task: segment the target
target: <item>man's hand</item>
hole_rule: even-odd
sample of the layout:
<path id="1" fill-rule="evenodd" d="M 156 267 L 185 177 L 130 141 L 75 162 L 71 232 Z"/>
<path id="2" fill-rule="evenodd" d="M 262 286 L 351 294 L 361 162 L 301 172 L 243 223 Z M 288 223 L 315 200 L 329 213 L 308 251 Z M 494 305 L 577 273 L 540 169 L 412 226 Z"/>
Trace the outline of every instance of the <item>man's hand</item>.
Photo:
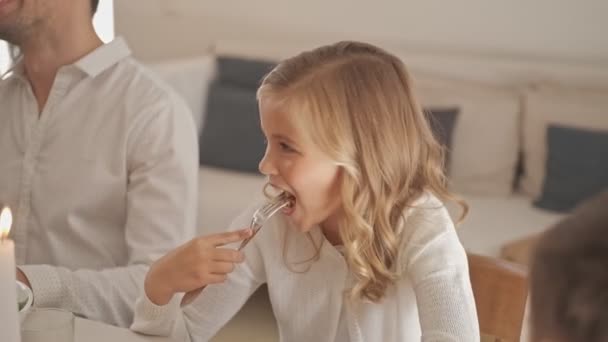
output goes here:
<path id="1" fill-rule="evenodd" d="M 16 270 L 16 276 L 17 280 L 21 282 L 31 289 L 31 285 L 28 279 L 24 273 L 18 268 Z"/>
<path id="2" fill-rule="evenodd" d="M 252 235 L 251 228 L 238 231 L 216 234 L 196 238 L 170 252 L 155 262 L 147 273 L 144 285 L 146 295 L 156 305 L 166 305 L 176 293 L 191 291 L 210 284 L 223 282 L 229 273 L 233 271 L 235 263 L 241 263 L 245 258 L 240 251 L 220 247 L 227 244 L 243 240 Z"/>

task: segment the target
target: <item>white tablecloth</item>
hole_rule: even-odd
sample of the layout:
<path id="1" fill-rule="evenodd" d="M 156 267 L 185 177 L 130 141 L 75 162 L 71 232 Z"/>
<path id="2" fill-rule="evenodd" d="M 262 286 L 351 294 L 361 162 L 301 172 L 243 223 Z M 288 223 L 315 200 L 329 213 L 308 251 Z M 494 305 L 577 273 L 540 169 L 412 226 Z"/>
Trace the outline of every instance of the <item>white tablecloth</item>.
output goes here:
<path id="1" fill-rule="evenodd" d="M 80 318 L 75 318 L 75 337 L 74 342 L 178 342 L 173 339 L 158 337 L 147 336 L 135 333 L 127 329 L 108 325 L 103 323 L 93 321 Z"/>
<path id="2" fill-rule="evenodd" d="M 169 338 L 148 336 L 135 333 L 125 328 L 120 328 L 103 323 L 76 317 L 74 319 L 74 342 L 179 342 L 174 339 Z"/>

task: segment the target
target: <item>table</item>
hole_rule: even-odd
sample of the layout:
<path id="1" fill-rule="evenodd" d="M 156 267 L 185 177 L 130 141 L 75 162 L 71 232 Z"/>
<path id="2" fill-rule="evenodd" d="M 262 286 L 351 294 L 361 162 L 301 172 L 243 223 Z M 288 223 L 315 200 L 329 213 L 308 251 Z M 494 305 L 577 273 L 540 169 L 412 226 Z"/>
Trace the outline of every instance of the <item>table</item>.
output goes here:
<path id="1" fill-rule="evenodd" d="M 164 337 L 157 337 L 142 335 L 125 328 L 121 328 L 94 321 L 75 317 L 75 337 L 74 342 L 106 342 L 110 341 L 115 342 L 177 342 L 176 340 Z"/>
<path id="2" fill-rule="evenodd" d="M 178 342 L 177 340 L 170 338 L 164 337 L 148 336 L 136 333 L 128 329 L 109 325 L 104 323 L 98 322 L 77 317 L 74 317 L 74 342 L 148 342 Z"/>

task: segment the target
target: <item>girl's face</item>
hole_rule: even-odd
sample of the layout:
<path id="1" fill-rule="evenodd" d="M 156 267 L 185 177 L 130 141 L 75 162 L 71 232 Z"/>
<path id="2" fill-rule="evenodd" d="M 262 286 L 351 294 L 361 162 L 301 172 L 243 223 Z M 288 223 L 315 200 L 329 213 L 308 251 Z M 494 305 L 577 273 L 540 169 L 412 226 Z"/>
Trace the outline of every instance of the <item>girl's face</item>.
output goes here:
<path id="1" fill-rule="evenodd" d="M 260 172 L 269 177 L 269 181 L 273 186 L 290 194 L 292 198 L 292 204 L 283 211 L 302 232 L 306 232 L 316 225 L 320 225 L 324 230 L 328 229 L 337 232 L 336 219 L 340 204 L 339 178 L 341 173 L 340 168 L 313 143 L 301 135 L 288 118 L 289 113 L 285 113 L 269 99 L 263 99 L 260 103 L 260 110 L 261 128 L 267 140 L 267 145 L 265 154 L 259 165 Z"/>

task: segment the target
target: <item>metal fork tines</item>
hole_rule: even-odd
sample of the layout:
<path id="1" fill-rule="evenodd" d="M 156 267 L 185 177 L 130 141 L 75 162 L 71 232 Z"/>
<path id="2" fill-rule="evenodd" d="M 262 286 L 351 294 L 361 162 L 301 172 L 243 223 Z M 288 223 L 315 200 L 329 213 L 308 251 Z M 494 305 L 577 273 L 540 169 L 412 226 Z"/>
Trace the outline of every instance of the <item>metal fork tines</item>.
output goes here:
<path id="1" fill-rule="evenodd" d="M 253 234 L 242 242 L 238 249 L 239 250 L 243 249 L 251 240 L 257 233 L 262 227 L 266 220 L 267 220 L 280 210 L 290 204 L 289 195 L 286 193 L 282 193 L 282 194 L 273 199 L 255 211 L 252 217 L 250 228 L 253 230 Z"/>

